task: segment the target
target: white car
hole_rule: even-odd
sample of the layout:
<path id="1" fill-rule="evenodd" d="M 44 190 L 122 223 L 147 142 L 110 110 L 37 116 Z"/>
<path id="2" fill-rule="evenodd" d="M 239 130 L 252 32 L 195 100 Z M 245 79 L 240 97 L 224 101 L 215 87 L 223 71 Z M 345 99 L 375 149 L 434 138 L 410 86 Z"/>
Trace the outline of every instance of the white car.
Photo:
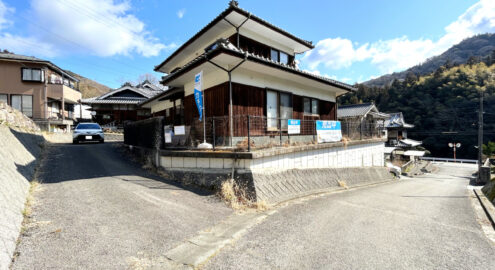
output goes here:
<path id="1" fill-rule="evenodd" d="M 83 141 L 96 141 L 102 143 L 104 142 L 104 134 L 102 129 L 99 124 L 95 123 L 79 123 L 74 130 L 73 135 L 73 143 L 76 144 Z"/>

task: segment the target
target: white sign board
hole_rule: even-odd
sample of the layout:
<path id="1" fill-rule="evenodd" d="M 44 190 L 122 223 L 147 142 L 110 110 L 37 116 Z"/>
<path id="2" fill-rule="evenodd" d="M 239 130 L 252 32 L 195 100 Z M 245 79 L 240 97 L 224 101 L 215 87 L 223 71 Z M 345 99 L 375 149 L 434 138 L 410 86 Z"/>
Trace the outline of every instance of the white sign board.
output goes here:
<path id="1" fill-rule="evenodd" d="M 165 135 L 165 143 L 171 143 L 172 141 L 172 136 L 171 132 L 166 132 Z"/>
<path id="2" fill-rule="evenodd" d="M 316 121 L 317 138 L 318 142 L 319 143 L 334 142 L 338 142 L 342 140 L 341 124 L 340 121 Z"/>
<path id="3" fill-rule="evenodd" d="M 300 134 L 300 121 L 302 120 L 294 119 L 288 119 L 288 134 Z"/>
<path id="4" fill-rule="evenodd" d="M 174 135 L 185 135 L 185 126 L 174 126 Z"/>

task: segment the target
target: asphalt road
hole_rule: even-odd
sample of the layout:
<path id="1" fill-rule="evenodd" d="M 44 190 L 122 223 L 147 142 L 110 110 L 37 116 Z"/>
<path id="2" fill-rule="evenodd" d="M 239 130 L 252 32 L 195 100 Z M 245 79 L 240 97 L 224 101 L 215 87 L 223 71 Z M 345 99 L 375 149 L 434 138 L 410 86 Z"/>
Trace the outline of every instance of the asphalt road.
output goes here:
<path id="1" fill-rule="evenodd" d="M 263 223 L 254 228 L 238 241 L 222 250 L 205 265 L 204 269 L 484 269 L 495 269 L 495 249 L 490 240 L 486 238 L 478 222 L 466 187 L 469 182 L 468 176 L 476 169 L 472 166 L 450 165 L 442 165 L 439 172 L 434 175 L 335 194 L 328 195 L 294 204 L 280 209 Z"/>
<path id="2" fill-rule="evenodd" d="M 183 240 L 194 235 L 199 231 L 218 223 L 233 212 L 212 195 L 196 190 L 188 189 L 165 182 L 124 157 L 122 151 L 114 143 L 77 145 L 61 144 L 50 147 L 47 164 L 41 172 L 40 179 L 43 183 L 35 195 L 32 218 L 18 248 L 19 254 L 12 269 L 125 269 L 134 268 L 139 269 L 148 265 L 157 265 L 154 261 L 162 259 L 166 251 L 176 246 Z"/>

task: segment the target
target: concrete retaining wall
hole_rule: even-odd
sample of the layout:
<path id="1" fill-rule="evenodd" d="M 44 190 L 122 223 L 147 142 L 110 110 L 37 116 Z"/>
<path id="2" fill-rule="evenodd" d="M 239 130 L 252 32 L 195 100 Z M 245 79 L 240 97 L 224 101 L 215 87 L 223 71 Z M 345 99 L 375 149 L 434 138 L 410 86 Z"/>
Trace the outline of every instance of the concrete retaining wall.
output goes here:
<path id="1" fill-rule="evenodd" d="M 37 158 L 40 156 L 44 140 L 39 132 L 34 132 L 22 131 L 0 124 L 0 225 L 0 270 L 7 269 L 12 259 L 23 220 L 23 214 L 22 214 L 29 189 L 29 183 L 33 178 L 37 162 Z"/>

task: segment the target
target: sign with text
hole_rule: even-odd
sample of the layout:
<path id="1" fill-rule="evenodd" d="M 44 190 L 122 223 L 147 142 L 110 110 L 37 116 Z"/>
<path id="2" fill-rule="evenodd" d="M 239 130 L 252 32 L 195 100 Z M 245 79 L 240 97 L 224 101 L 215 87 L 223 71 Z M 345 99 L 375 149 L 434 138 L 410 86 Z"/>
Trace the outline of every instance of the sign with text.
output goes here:
<path id="1" fill-rule="evenodd" d="M 341 124 L 340 121 L 316 121 L 316 123 L 317 139 L 318 143 L 334 142 L 338 142 L 342 140 Z"/>
<path id="2" fill-rule="evenodd" d="M 199 115 L 199 121 L 202 121 L 203 111 L 203 106 L 204 106 L 203 102 L 202 83 L 203 75 L 203 71 L 201 71 L 201 72 L 195 75 L 194 84 L 194 96 L 196 104 L 198 109 Z"/>
<path id="3" fill-rule="evenodd" d="M 174 135 L 185 135 L 185 126 L 174 126 Z"/>
<path id="4" fill-rule="evenodd" d="M 294 119 L 288 119 L 288 134 L 300 134 L 300 121 L 302 120 Z"/>

